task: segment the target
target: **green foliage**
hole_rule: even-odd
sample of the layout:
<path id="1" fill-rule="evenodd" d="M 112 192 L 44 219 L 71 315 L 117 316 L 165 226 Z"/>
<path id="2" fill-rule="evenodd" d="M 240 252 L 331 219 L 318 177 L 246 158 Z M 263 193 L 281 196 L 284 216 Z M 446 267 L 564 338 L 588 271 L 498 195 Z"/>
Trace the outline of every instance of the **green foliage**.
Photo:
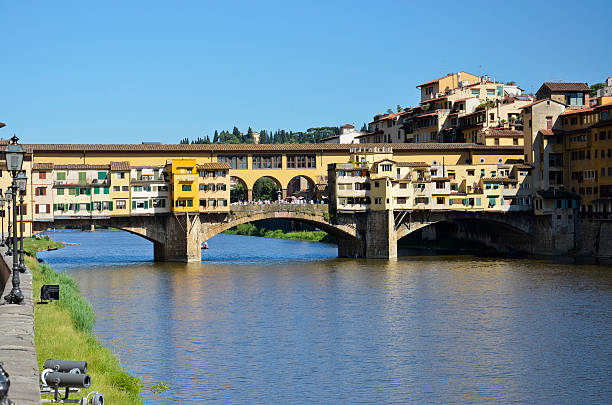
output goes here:
<path id="1" fill-rule="evenodd" d="M 396 112 L 398 113 L 402 111 L 404 109 L 398 104 L 396 108 L 397 111 Z"/>
<path id="2" fill-rule="evenodd" d="M 256 181 L 253 187 L 253 200 L 260 200 L 264 201 L 265 200 L 276 201 L 278 198 L 278 191 L 279 189 L 275 181 L 267 177 L 263 177 Z"/>
<path id="3" fill-rule="evenodd" d="M 592 96 L 596 96 L 597 92 L 597 90 L 604 88 L 606 85 L 605 83 L 596 83 L 592 85 L 591 84 L 590 89 L 591 89 L 590 94 Z"/>
<path id="4" fill-rule="evenodd" d="M 168 384 L 164 382 L 159 382 L 151 387 L 150 390 L 153 394 L 158 395 L 165 392 L 169 390 L 170 388 Z"/>
<path id="5" fill-rule="evenodd" d="M 393 110 L 390 108 L 388 109 L 387 110 L 388 115 L 389 114 L 393 114 Z"/>
<path id="6" fill-rule="evenodd" d="M 328 243 L 335 243 L 336 241 L 334 237 L 323 231 L 308 231 L 290 232 L 286 233 L 279 229 L 273 230 L 268 230 L 264 228 L 257 228 L 253 223 L 249 223 L 245 224 L 241 224 L 225 232 L 224 233 L 241 235 L 283 239 L 299 240 L 308 241 Z"/>
<path id="7" fill-rule="evenodd" d="M 235 184 L 235 185 L 230 191 L 230 202 L 245 201 L 247 200 L 248 196 L 247 190 L 246 189 L 242 183 L 239 182 Z"/>
<path id="8" fill-rule="evenodd" d="M 186 136 L 186 138 L 181 139 L 179 143 L 182 144 L 189 144 L 189 140 Z"/>
<path id="9" fill-rule="evenodd" d="M 361 132 L 366 132 L 368 131 L 368 127 L 367 127 L 366 123 L 363 123 L 362 127 L 361 128 Z"/>
<path id="10" fill-rule="evenodd" d="M 138 377 L 121 370 L 115 373 L 111 377 L 111 384 L 120 390 L 129 393 L 129 395 L 137 398 L 139 394 L 143 387 Z"/>
<path id="11" fill-rule="evenodd" d="M 340 127 L 318 127 L 308 128 L 305 132 L 301 131 L 297 132 L 283 130 L 279 129 L 275 131 L 260 130 L 260 144 L 267 144 L 292 143 L 317 143 L 323 138 L 340 134 Z M 249 127 L 246 134 L 242 134 L 238 128 L 234 127 L 231 132 L 224 130 L 220 132 L 216 129 L 212 140 L 207 136 L 191 142 L 192 144 L 197 143 L 208 144 L 206 143 L 221 144 L 235 144 L 254 143 L 253 129 Z M 185 138 L 179 142 L 184 145 L 190 143 L 188 138 Z"/>
<path id="12" fill-rule="evenodd" d="M 476 111 L 483 110 L 487 108 L 491 108 L 495 107 L 495 101 L 488 101 L 483 103 L 482 103 L 476 107 Z"/>

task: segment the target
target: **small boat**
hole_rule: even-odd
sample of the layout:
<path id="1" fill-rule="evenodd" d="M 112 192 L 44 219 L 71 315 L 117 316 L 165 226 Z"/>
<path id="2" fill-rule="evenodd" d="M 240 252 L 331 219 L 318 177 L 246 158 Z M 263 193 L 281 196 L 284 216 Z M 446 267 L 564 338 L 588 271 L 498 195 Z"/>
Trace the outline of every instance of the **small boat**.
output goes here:
<path id="1" fill-rule="evenodd" d="M 80 243 L 71 243 L 63 241 L 61 243 L 65 245 L 80 245 Z"/>
<path id="2" fill-rule="evenodd" d="M 208 242 L 204 242 L 201 247 L 201 249 L 209 249 L 209 247 L 207 243 Z"/>

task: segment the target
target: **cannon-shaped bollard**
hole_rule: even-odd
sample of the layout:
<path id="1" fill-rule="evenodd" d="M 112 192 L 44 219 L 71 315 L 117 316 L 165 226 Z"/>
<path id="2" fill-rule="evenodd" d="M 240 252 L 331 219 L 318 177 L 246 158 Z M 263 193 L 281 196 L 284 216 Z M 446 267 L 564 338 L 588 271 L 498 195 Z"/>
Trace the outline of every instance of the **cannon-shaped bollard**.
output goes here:
<path id="1" fill-rule="evenodd" d="M 57 372 L 67 373 L 72 371 L 78 369 L 81 374 L 87 373 L 88 366 L 86 361 L 77 361 L 63 360 L 47 359 L 44 364 L 44 369 L 50 369 Z"/>

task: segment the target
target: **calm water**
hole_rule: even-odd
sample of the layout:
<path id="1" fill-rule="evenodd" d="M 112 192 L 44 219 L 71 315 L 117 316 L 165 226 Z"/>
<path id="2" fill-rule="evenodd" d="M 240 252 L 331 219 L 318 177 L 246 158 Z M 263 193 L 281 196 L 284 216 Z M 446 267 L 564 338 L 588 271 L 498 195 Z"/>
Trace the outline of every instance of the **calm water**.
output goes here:
<path id="1" fill-rule="evenodd" d="M 462 257 L 404 257 L 397 261 L 337 259 L 335 246 L 221 234 L 210 241 L 202 263 L 188 264 L 152 263 L 152 245 L 143 239 L 123 232 L 66 232 L 56 234 L 56 239 L 82 244 L 40 255 L 55 267 L 74 275 L 97 314 L 96 334 L 118 355 L 124 368 L 138 375 L 146 387 L 141 396 L 150 404 L 255 403 L 525 403 L 612 403 L 612 267 L 575 266 L 527 260 Z M 155 398 L 148 388 L 162 380 L 168 383 L 173 390 Z"/>

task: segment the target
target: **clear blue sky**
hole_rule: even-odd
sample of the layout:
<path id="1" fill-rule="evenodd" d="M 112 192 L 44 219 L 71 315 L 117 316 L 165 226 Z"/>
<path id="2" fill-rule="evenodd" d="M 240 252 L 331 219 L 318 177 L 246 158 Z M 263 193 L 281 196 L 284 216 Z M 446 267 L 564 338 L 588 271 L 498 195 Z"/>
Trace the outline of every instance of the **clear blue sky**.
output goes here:
<path id="1" fill-rule="evenodd" d="M 0 121 L 7 123 L 0 136 L 8 139 L 14 131 L 25 143 L 100 143 L 156 141 L 175 143 L 184 137 L 197 138 L 221 129 L 241 128 L 303 130 L 309 127 L 350 123 L 360 126 L 388 108 L 418 104 L 417 84 L 459 70 L 491 76 L 502 81 L 516 80 L 526 91 L 535 91 L 543 81 L 573 81 L 600 82 L 612 74 L 612 46 L 609 17 L 612 11 L 612 1 L 518 1 L 514 2 L 402 1 L 211 1 L 22 1 L 0 0 Z"/>

